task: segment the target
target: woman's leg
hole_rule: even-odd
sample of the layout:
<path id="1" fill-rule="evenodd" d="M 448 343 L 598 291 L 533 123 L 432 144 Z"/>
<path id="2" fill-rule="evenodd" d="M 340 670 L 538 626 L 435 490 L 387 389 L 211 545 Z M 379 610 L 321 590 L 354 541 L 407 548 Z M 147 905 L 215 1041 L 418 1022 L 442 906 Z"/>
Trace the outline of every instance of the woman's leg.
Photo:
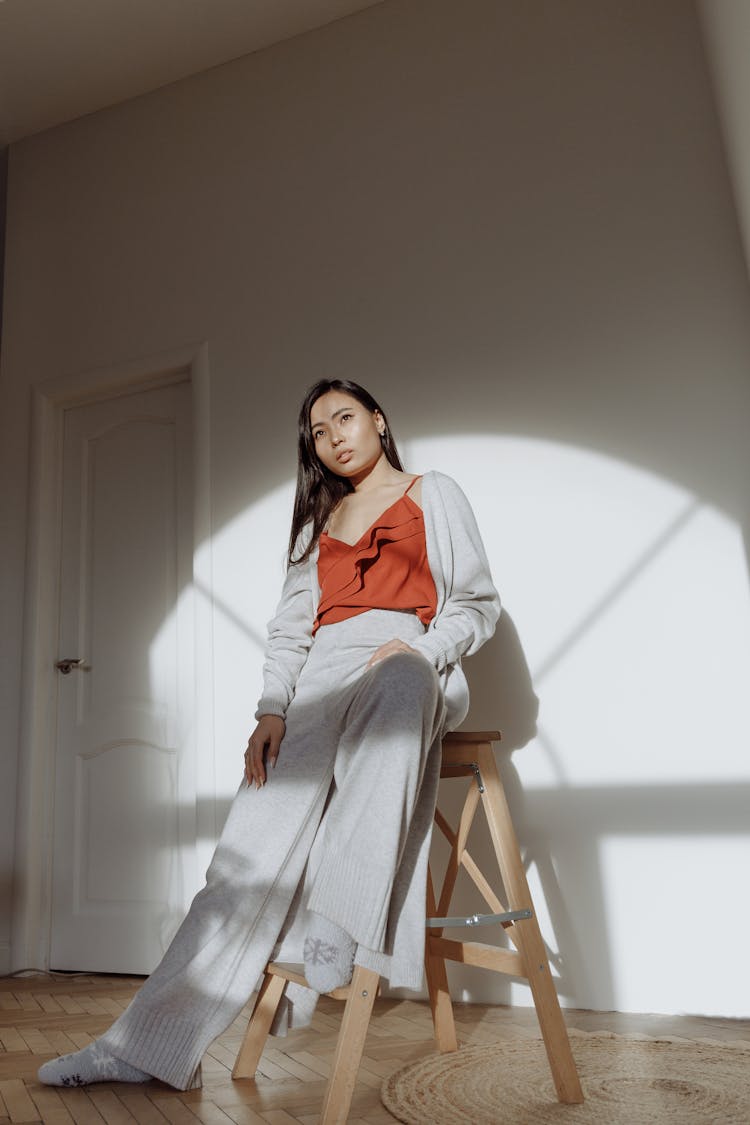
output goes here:
<path id="1" fill-rule="evenodd" d="M 207 1047 L 237 1016 L 255 987 L 273 948 L 303 871 L 322 812 L 330 776 L 317 785 L 304 809 L 297 802 L 272 800 L 288 790 L 275 776 L 260 792 L 245 786 L 235 800 L 217 851 L 207 874 L 207 885 L 196 897 L 166 956 L 120 1019 L 103 1035 L 103 1043 L 119 1058 L 179 1088 L 187 1088 Z M 257 815 L 264 797 L 269 797 L 273 815 Z"/>
<path id="2" fill-rule="evenodd" d="M 282 751 L 266 785 L 258 791 L 243 783 L 234 801 L 208 872 L 206 886 L 199 892 L 167 952 L 125 1012 L 97 1042 L 92 1071 L 82 1075 L 83 1082 L 113 1080 L 107 1072 L 94 1073 L 103 1053 L 183 1090 L 190 1087 L 205 1049 L 234 1019 L 252 993 L 275 944 L 306 863 L 322 815 L 331 780 L 336 739 L 326 737 L 330 725 L 322 720 L 326 706 L 312 694 L 303 694 L 296 706 L 290 708 Z M 67 1076 L 61 1059 L 46 1065 L 40 1080 L 58 1084 L 79 1084 L 75 1079 L 79 1052 L 70 1057 L 72 1083 L 60 1081 Z"/>
<path id="3" fill-rule="evenodd" d="M 334 768 L 336 793 L 326 816 L 324 848 L 308 901 L 309 909 L 347 933 L 355 942 L 372 950 L 383 950 L 394 882 L 419 798 L 428 754 L 440 731 L 445 711 L 436 670 L 418 654 L 397 653 L 366 670 L 351 691 Z M 317 929 L 314 920 L 311 935 L 313 942 L 326 942 L 327 926 Z M 309 943 L 307 960 L 308 976 L 317 947 Z"/>

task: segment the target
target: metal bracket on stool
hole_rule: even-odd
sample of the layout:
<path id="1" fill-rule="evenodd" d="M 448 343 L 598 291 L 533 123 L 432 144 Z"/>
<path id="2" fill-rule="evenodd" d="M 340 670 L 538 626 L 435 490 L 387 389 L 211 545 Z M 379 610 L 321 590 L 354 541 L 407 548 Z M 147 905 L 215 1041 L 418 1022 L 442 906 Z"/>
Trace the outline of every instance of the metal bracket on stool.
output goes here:
<path id="1" fill-rule="evenodd" d="M 485 788 L 480 769 L 478 764 L 474 762 L 470 763 L 470 764 L 474 774 L 478 789 L 481 795 L 485 792 Z"/>
<path id="2" fill-rule="evenodd" d="M 425 924 L 427 929 L 438 928 L 474 926 L 478 925 L 497 924 L 532 918 L 532 910 L 526 909 L 492 914 L 475 914 L 471 916 L 462 916 L 427 918 Z"/>

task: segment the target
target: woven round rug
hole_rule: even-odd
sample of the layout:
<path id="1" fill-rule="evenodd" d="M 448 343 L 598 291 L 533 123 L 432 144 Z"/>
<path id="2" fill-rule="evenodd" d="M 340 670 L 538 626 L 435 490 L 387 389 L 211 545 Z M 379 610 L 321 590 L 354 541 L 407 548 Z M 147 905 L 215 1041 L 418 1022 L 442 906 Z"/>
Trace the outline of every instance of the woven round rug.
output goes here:
<path id="1" fill-rule="evenodd" d="M 750 1044 L 570 1032 L 571 1045 L 585 1095 L 584 1104 L 566 1105 L 557 1102 L 542 1039 L 500 1040 L 490 1045 L 462 1048 L 457 1052 L 424 1058 L 397 1071 L 384 1082 L 380 1099 L 392 1115 L 407 1125 L 558 1125 L 563 1122 L 575 1125 L 747 1125 L 750 1121 Z"/>

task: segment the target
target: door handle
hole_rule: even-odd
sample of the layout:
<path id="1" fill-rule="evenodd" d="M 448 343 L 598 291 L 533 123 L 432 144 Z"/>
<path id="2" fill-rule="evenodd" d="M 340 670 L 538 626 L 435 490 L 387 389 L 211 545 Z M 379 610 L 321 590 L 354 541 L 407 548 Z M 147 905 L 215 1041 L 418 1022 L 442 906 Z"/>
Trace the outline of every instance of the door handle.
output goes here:
<path id="1" fill-rule="evenodd" d="M 73 658 L 68 658 L 57 661 L 54 667 L 64 675 L 68 675 L 75 668 L 80 668 L 84 662 L 82 658 L 75 659 Z"/>

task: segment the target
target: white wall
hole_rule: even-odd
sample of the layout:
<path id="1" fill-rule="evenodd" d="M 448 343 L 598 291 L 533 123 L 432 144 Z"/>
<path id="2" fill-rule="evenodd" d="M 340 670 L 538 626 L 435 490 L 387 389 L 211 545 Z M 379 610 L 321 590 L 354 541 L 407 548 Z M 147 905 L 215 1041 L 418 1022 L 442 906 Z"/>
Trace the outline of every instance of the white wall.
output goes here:
<path id="1" fill-rule="evenodd" d="M 414 469 L 431 464 L 457 476 L 475 500 L 507 611 L 497 638 L 474 663 L 474 724 L 505 727 L 503 765 L 565 1002 L 595 1008 L 749 1014 L 735 974 L 747 915 L 743 873 L 750 859 L 747 676 L 750 666 L 747 567 L 750 321 L 746 275 L 695 14 L 682 0 L 574 0 L 568 4 L 393 0 L 337 24 L 18 144 L 11 151 L 2 418 L 2 460 L 8 570 L 3 586 L 2 684 L 10 749 L 0 787 L 3 883 L 9 882 L 24 557 L 29 388 L 36 381 L 208 340 L 210 361 L 219 796 L 232 792 L 258 688 L 259 640 L 278 588 L 294 458 L 295 404 L 311 381 L 325 373 L 348 374 L 370 387 L 390 413 Z M 526 993 L 468 974 L 459 982 L 469 996 L 528 1000 Z M 726 938 L 708 973 L 693 951 L 718 931 Z"/>

